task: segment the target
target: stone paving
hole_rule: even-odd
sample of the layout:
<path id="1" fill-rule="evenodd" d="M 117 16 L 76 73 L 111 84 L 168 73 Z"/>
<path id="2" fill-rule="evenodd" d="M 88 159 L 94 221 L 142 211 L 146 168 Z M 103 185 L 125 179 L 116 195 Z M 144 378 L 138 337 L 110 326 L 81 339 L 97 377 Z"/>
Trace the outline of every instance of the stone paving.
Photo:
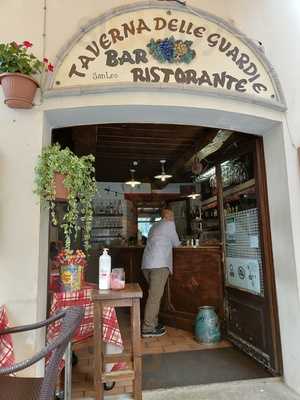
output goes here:
<path id="1" fill-rule="evenodd" d="M 265 380 L 261 379 L 227 383 L 185 387 L 183 388 L 175 388 L 163 390 L 147 391 L 143 391 L 143 400 L 226 400 L 300 400 L 300 396 L 295 393 L 286 386 L 282 382 L 279 378 L 269 378 Z M 128 400 L 133 398 L 127 395 L 121 396 L 108 396 L 104 399 L 117 400 Z"/>

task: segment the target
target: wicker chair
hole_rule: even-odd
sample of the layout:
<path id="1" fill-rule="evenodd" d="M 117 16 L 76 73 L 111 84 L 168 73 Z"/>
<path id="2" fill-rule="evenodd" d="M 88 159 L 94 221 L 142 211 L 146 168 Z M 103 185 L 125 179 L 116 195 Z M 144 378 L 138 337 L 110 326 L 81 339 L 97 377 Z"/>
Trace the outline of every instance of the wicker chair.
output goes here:
<path id="1" fill-rule="evenodd" d="M 79 307 L 71 307 L 56 314 L 47 320 L 30 325 L 22 326 L 14 328 L 9 328 L 0 332 L 0 335 L 23 332 L 40 328 L 46 326 L 59 319 L 62 319 L 62 328 L 58 337 L 52 342 L 48 344 L 38 353 L 31 358 L 6 368 L 0 368 L 0 400 L 53 400 L 60 362 L 68 345 L 76 330 L 79 326 L 84 314 L 84 310 Z M 49 355 L 50 357 L 47 366 L 44 378 L 26 378 L 11 376 L 7 375 L 23 370 L 39 361 Z"/>

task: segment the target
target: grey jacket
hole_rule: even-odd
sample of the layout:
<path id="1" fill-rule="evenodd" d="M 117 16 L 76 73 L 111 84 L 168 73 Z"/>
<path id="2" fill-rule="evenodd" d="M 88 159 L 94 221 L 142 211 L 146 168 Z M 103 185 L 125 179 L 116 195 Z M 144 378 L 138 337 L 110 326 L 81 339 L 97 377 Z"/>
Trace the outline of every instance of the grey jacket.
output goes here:
<path id="1" fill-rule="evenodd" d="M 173 247 L 176 247 L 180 245 L 180 242 L 176 230 L 174 221 L 168 221 L 163 219 L 155 223 L 154 223 L 149 232 L 147 243 L 144 251 L 142 263 L 142 269 L 163 268 L 168 268 L 172 274 L 173 268 Z"/>

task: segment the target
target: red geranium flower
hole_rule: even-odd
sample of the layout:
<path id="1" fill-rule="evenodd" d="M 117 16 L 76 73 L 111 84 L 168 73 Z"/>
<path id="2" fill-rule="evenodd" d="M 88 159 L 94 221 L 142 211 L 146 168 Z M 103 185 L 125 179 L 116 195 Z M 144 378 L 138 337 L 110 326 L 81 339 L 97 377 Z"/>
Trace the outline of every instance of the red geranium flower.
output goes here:
<path id="1" fill-rule="evenodd" d="M 54 68 L 54 66 L 50 63 L 49 62 L 48 69 L 49 71 L 53 72 Z"/>
<path id="2" fill-rule="evenodd" d="M 48 64 L 49 60 L 47 58 L 43 58 L 43 62 L 46 64 Z"/>
<path id="3" fill-rule="evenodd" d="M 28 48 L 32 47 L 32 43 L 28 41 L 24 41 L 23 43 L 24 47 Z"/>

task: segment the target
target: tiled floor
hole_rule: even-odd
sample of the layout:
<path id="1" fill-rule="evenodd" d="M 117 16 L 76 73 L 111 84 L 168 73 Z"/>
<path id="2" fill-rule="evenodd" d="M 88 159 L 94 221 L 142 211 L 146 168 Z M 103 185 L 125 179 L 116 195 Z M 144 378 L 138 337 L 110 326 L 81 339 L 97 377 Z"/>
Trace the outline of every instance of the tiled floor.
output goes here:
<path id="1" fill-rule="evenodd" d="M 199 343 L 195 340 L 192 332 L 187 331 L 167 326 L 166 328 L 167 334 L 160 337 L 142 338 L 142 350 L 143 354 L 153 354 L 174 352 L 210 349 L 230 347 L 232 345 L 227 341 L 221 341 L 220 343 L 211 345 L 204 345 Z M 122 313 L 118 313 L 118 319 L 125 348 L 130 350 L 130 346 L 129 315 Z"/>
<path id="2" fill-rule="evenodd" d="M 167 327 L 167 334 L 161 337 L 155 338 L 146 338 L 142 339 L 142 348 L 143 354 L 152 354 L 159 353 L 178 352 L 182 351 L 203 350 L 230 347 L 230 343 L 226 341 L 221 341 L 220 343 L 211 345 L 206 345 L 198 343 L 194 338 L 192 332 L 189 332 L 174 328 L 170 327 Z"/>

